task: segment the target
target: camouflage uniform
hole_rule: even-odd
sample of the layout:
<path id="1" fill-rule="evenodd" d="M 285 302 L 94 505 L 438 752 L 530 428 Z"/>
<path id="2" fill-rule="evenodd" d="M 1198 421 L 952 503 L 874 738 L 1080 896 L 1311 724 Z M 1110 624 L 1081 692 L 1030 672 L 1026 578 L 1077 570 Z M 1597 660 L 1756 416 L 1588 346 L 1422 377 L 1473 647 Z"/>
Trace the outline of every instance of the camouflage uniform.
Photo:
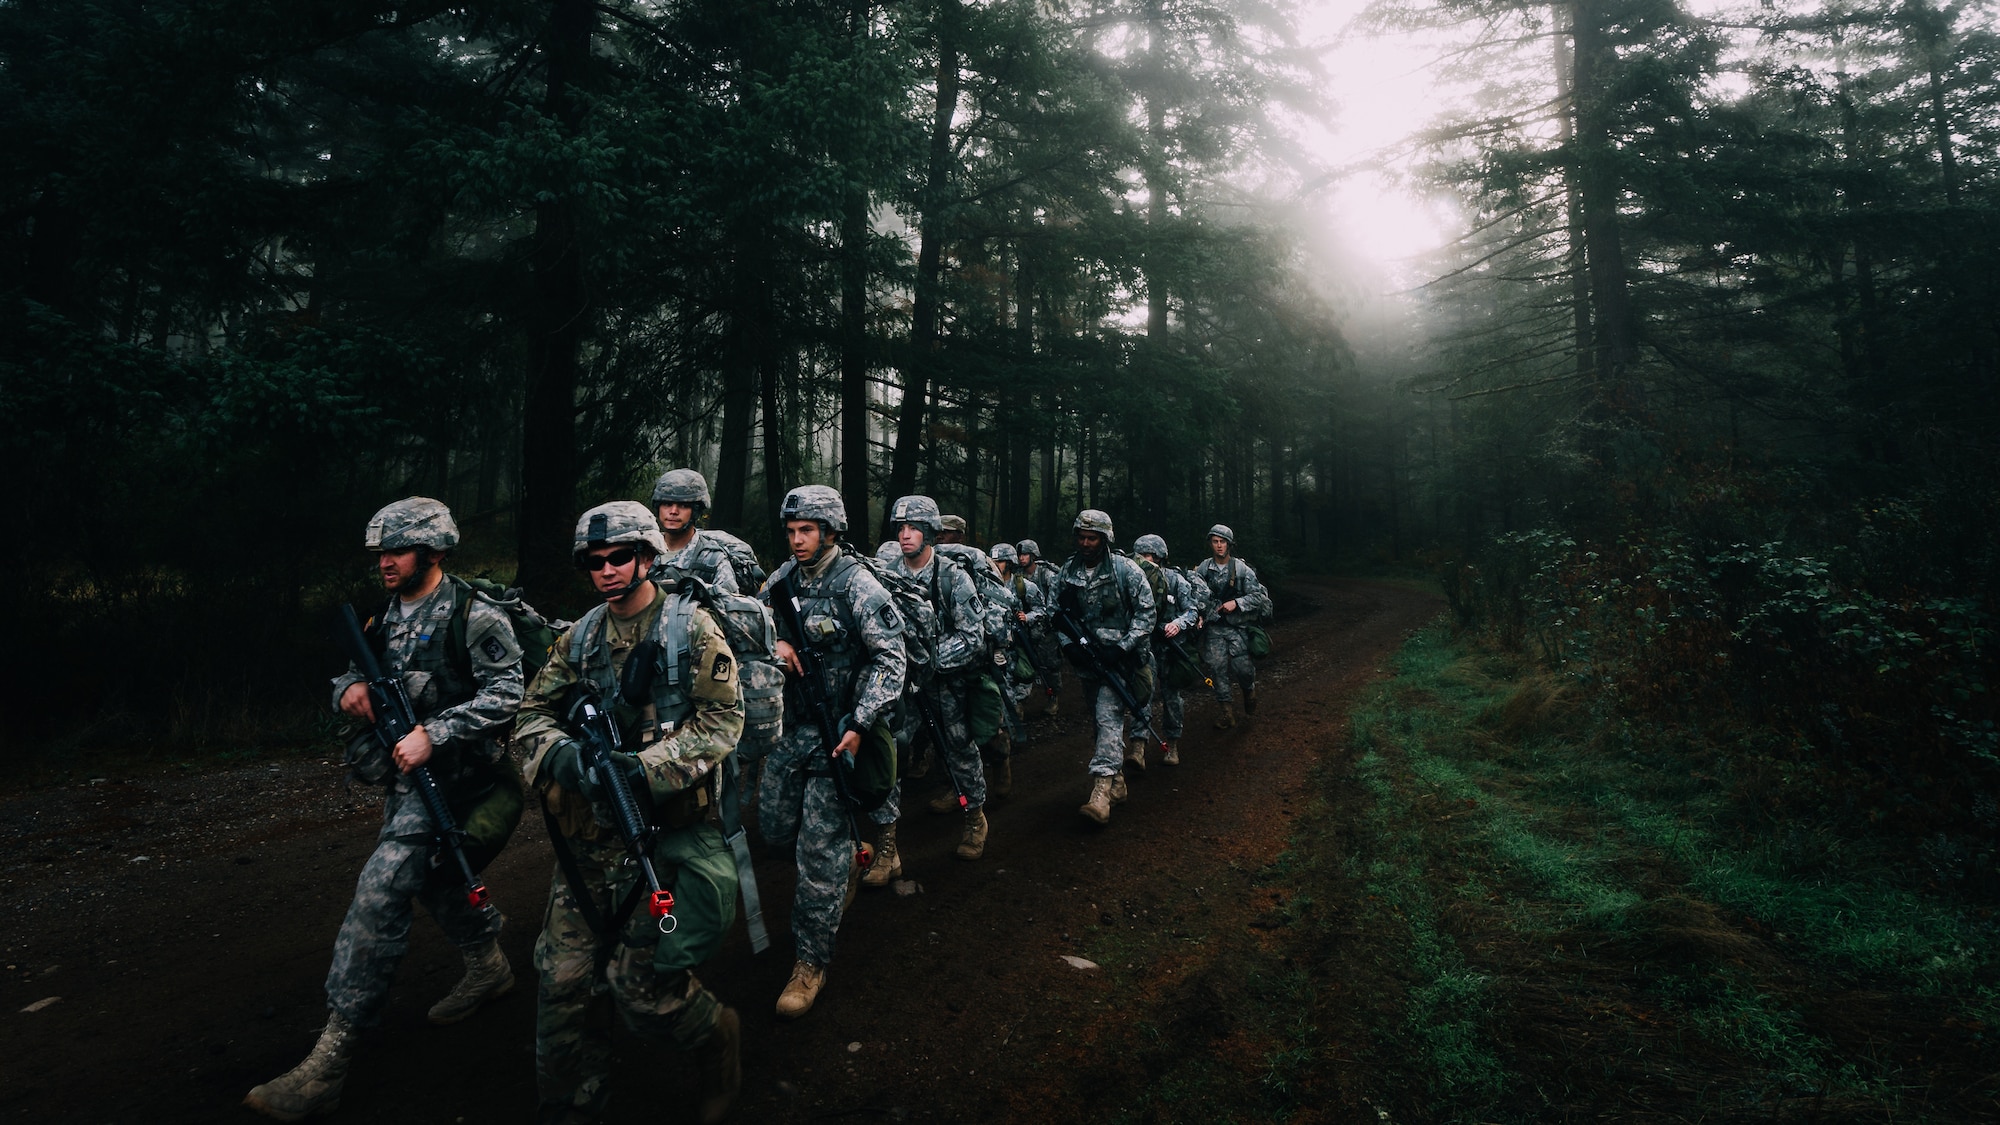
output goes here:
<path id="1" fill-rule="evenodd" d="M 1178 568 L 1166 564 L 1167 557 L 1164 542 L 1159 542 L 1159 563 L 1166 587 L 1168 604 L 1158 607 L 1159 627 L 1154 631 L 1152 658 L 1154 681 L 1154 694 L 1146 709 L 1148 717 L 1159 716 L 1159 735 L 1169 743 L 1176 743 L 1184 733 L 1185 704 L 1182 692 L 1168 687 L 1164 657 L 1168 642 L 1164 630 L 1169 623 L 1178 623 L 1181 631 L 1177 638 L 1184 646 L 1192 640 L 1194 626 L 1199 619 L 1204 602 L 1195 584 Z M 1143 728 L 1132 731 L 1133 738 L 1147 734 Z M 1143 538 L 1135 553 L 1146 553 Z"/>
<path id="2" fill-rule="evenodd" d="M 1021 571 L 1022 576 L 1041 590 L 1045 605 L 1052 605 L 1058 589 L 1059 569 L 1041 557 L 1039 545 L 1033 540 L 1025 539 L 1016 544 L 1016 550 L 1023 559 L 1034 557 L 1033 569 Z M 1060 690 L 1063 679 L 1063 662 L 1060 656 L 1058 641 L 1052 628 L 1045 619 L 1041 628 L 1030 632 L 1039 645 L 1038 654 L 1042 659 L 1042 663 L 1051 670 L 1051 681 L 1049 686 Z"/>
<path id="3" fill-rule="evenodd" d="M 712 1043 L 724 1008 L 690 971 L 717 949 L 734 920 L 738 887 L 735 865 L 713 817 L 721 768 L 741 735 L 743 716 L 735 658 L 710 611 L 657 585 L 653 602 L 629 620 L 617 621 L 603 604 L 594 608 L 558 639 L 551 660 L 533 682 L 521 712 L 517 739 L 530 754 L 526 771 L 574 860 L 583 885 L 573 888 L 558 866 L 535 958 L 539 979 L 536 1057 L 538 1093 L 544 1116 L 602 1113 L 610 1058 L 608 1027 L 589 1010 L 606 988 L 624 1024 L 642 1039 L 691 1051 Z M 642 765 L 660 833 L 652 856 L 662 883 L 673 891 L 675 928 L 663 936 L 656 920 L 636 908 L 615 939 L 599 985 L 600 936 L 592 931 L 576 895 L 589 895 L 600 918 L 609 918 L 634 890 L 638 868 L 628 862 L 612 816 L 558 783 L 546 763 L 569 736 L 559 722 L 575 686 L 614 700 L 627 657 L 646 638 L 663 646 L 649 707 L 612 706 L 624 745 Z"/>
<path id="4" fill-rule="evenodd" d="M 718 591 L 735 594 L 744 592 L 741 587 L 742 581 L 725 549 L 712 532 L 696 528 L 688 545 L 657 558 L 651 575 L 657 580 L 665 580 L 669 571 L 695 575 Z"/>
<path id="5" fill-rule="evenodd" d="M 802 700 L 788 693 L 784 733 L 767 762 L 759 791 L 759 828 L 766 841 L 774 846 L 793 845 L 799 875 L 791 917 L 798 961 L 822 968 L 831 962 L 853 861 L 848 812 L 835 793 L 827 747 Z M 830 546 L 811 565 L 784 564 L 796 568 L 801 617 L 809 631 L 817 633 L 813 646 L 825 658 L 828 676 L 827 691 L 835 706 L 847 706 L 855 726 L 865 730 L 888 718 L 903 688 L 906 666 L 902 640 L 903 622 L 887 591 L 859 561 Z M 782 639 L 797 645 L 802 639 L 787 636 Z"/>
<path id="6" fill-rule="evenodd" d="M 1016 570 L 1005 581 L 1016 605 L 1010 608 L 1010 614 L 1017 609 L 1027 618 L 1021 625 L 1031 643 L 1039 646 L 1047 630 L 1048 602 L 1044 588 Z M 1025 704 L 1036 686 L 1036 682 L 1009 674 L 1004 680 L 1006 692 L 1011 705 L 1008 717 L 1014 740 L 1019 743 L 1028 740 L 1025 725 Z M 1011 656 L 1013 660 L 1028 663 L 1030 657 L 1017 651 Z M 1053 669 L 1055 664 L 1042 656 L 1038 646 L 1035 656 Z"/>
<path id="7" fill-rule="evenodd" d="M 1095 566 L 1086 566 L 1080 556 L 1072 556 L 1060 569 L 1057 599 L 1077 616 L 1080 624 L 1105 648 L 1123 654 L 1125 667 L 1117 670 L 1131 684 L 1130 672 L 1143 666 L 1149 658 L 1149 642 L 1157 613 L 1151 588 L 1137 563 L 1111 551 L 1108 534 L 1104 556 Z M 1121 773 L 1127 716 L 1122 703 L 1106 683 L 1079 666 L 1080 685 L 1094 721 L 1094 749 L 1088 770 L 1095 777 L 1111 777 Z"/>
<path id="8" fill-rule="evenodd" d="M 940 629 L 935 651 L 936 674 L 927 689 L 947 744 L 936 748 L 948 772 L 947 783 L 964 795 L 968 812 L 983 807 L 987 796 L 980 749 L 974 744 L 967 721 L 967 706 L 974 679 L 985 674 L 987 646 L 978 609 L 979 595 L 972 578 L 934 547 L 931 560 L 923 567 L 914 569 L 899 561 L 905 575 L 926 588 L 937 611 Z M 921 722 L 912 699 L 905 708 L 910 714 L 906 722 L 915 734 Z"/>
<path id="9" fill-rule="evenodd" d="M 507 612 L 481 599 L 449 576 L 415 607 L 393 597 L 374 625 L 383 639 L 383 672 L 401 676 L 420 722 L 435 745 L 430 770 L 448 796 L 462 793 L 506 753 L 501 736 L 521 703 L 523 691 L 520 650 Z M 432 825 L 407 776 L 390 767 L 383 822 L 377 846 L 362 868 L 353 900 L 337 936 L 326 985 L 330 1008 L 358 1028 L 377 1021 L 393 977 L 408 946 L 413 900 L 422 903 L 455 945 L 468 952 L 488 947 L 499 934 L 503 917 L 491 901 L 475 909 L 455 882 L 431 879 Z M 465 620 L 466 663 L 444 652 L 450 622 L 461 599 L 469 599 Z M 366 681 L 353 667 L 332 682 L 334 709 L 349 686 Z"/>
<path id="10" fill-rule="evenodd" d="M 1256 669 L 1248 651 L 1244 625 L 1254 622 L 1268 610 L 1270 601 L 1252 566 L 1232 556 L 1227 564 L 1218 564 L 1212 555 L 1194 568 L 1194 577 L 1204 585 L 1207 593 L 1202 658 L 1214 683 L 1215 699 L 1227 705 L 1231 700 L 1231 673 L 1235 674 L 1246 692 L 1255 689 Z M 1239 608 L 1228 613 L 1222 610 L 1223 603 L 1236 599 Z"/>

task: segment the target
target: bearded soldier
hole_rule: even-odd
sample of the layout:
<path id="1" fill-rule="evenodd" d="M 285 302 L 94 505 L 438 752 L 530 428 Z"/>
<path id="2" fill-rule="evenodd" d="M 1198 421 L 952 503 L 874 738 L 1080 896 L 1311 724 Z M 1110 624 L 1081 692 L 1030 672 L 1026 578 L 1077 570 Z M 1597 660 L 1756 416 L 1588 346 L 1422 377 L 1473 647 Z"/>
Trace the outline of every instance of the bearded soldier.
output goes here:
<path id="1" fill-rule="evenodd" d="M 799 875 L 791 917 L 797 954 L 792 974 L 776 1005 L 778 1017 L 794 1020 L 810 1010 L 823 987 L 847 897 L 856 880 L 853 818 L 836 791 L 832 755 L 856 756 L 864 736 L 877 737 L 902 691 L 906 669 L 902 620 L 888 592 L 863 563 L 836 540 L 848 529 L 847 515 L 839 492 L 825 485 L 807 485 L 787 493 L 780 510 L 791 558 L 773 574 L 765 596 L 784 583 L 796 590 L 805 637 L 781 628 L 777 652 L 790 673 L 782 739 L 767 761 L 759 796 L 760 829 L 767 842 L 777 846 L 792 844 Z M 810 647 L 824 666 L 826 699 L 841 717 L 837 744 L 829 750 L 802 696 L 800 647 Z"/>
<path id="2" fill-rule="evenodd" d="M 749 576 L 738 574 L 717 534 L 698 526 L 710 503 L 710 494 L 705 478 L 693 469 L 681 468 L 667 471 L 656 482 L 651 498 L 663 535 L 665 547 L 655 565 L 696 576 L 717 590 L 729 593 L 742 593 Z"/>
<path id="3" fill-rule="evenodd" d="M 894 502 L 890 518 L 896 526 L 903 574 L 924 588 L 937 614 L 939 629 L 934 655 L 934 673 L 927 695 L 938 721 L 936 753 L 944 769 L 948 788 L 928 804 L 932 812 L 941 814 L 960 809 L 959 795 L 964 796 L 962 834 L 954 855 L 972 861 L 982 856 L 989 829 L 985 814 L 986 786 L 980 749 L 973 743 L 966 712 L 976 677 L 985 674 L 981 659 L 987 651 L 973 578 L 934 547 L 944 522 L 934 501 L 926 496 L 905 496 Z M 884 829 L 893 837 L 893 823 Z"/>
<path id="4" fill-rule="evenodd" d="M 1217 524 L 1210 529 L 1208 540 L 1212 554 L 1195 568 L 1194 575 L 1206 585 L 1208 607 L 1205 613 L 1203 655 L 1221 711 L 1214 724 L 1217 729 L 1233 727 L 1231 673 L 1242 682 L 1244 713 L 1255 712 L 1255 665 L 1249 654 L 1245 628 L 1269 610 L 1270 599 L 1250 565 L 1233 556 L 1234 533 L 1227 525 Z"/>
<path id="5" fill-rule="evenodd" d="M 534 680 L 522 709 L 518 739 L 529 755 L 527 775 L 538 791 L 559 861 L 535 958 L 540 980 L 535 1061 L 541 1120 L 549 1124 L 597 1121 L 605 1106 L 611 1054 L 607 1022 L 590 1012 L 607 991 L 623 1023 L 642 1040 L 691 1053 L 698 1067 L 697 1113 L 701 1122 L 719 1122 L 730 1112 L 740 1084 L 738 1015 L 704 988 L 691 971 L 717 949 L 734 920 L 738 883 L 735 864 L 716 824 L 722 763 L 737 742 L 744 722 L 735 659 L 718 621 L 693 595 L 647 578 L 666 545 L 652 513 L 636 502 L 618 501 L 586 511 L 574 533 L 574 556 L 603 600 L 558 638 L 549 663 Z M 621 776 L 655 834 L 650 856 L 661 885 L 672 893 L 671 914 L 659 919 L 635 905 L 645 894 L 612 810 L 611 773 Z M 587 766 L 576 717 L 584 700 L 594 701 L 618 728 L 621 751 L 599 744 L 596 767 Z M 639 684 L 640 698 L 622 696 L 620 682 Z"/>
<path id="6" fill-rule="evenodd" d="M 1074 524 L 1076 552 L 1062 567 L 1058 579 L 1057 602 L 1086 631 L 1110 670 L 1138 695 L 1140 674 L 1149 661 L 1149 643 L 1156 617 L 1156 603 L 1146 577 L 1135 562 L 1110 550 L 1115 537 L 1110 516 L 1101 510 L 1082 510 Z M 1089 766 L 1093 789 L 1079 812 L 1100 824 L 1108 823 L 1113 802 L 1125 799 L 1125 779 L 1122 770 L 1128 712 L 1114 690 L 1085 663 L 1075 666 L 1094 730 L 1094 750 Z"/>
<path id="7" fill-rule="evenodd" d="M 1166 604 L 1157 608 L 1161 627 L 1155 632 L 1153 648 L 1154 700 L 1147 709 L 1161 718 L 1161 736 L 1167 743 L 1162 760 L 1166 766 L 1180 765 L 1178 744 L 1184 730 L 1184 702 L 1182 693 L 1168 684 L 1164 656 L 1168 646 L 1193 629 L 1204 603 L 1194 583 L 1178 569 L 1168 565 L 1169 548 L 1161 536 L 1149 534 L 1139 537 L 1134 544 L 1134 554 L 1149 561 L 1160 569 L 1166 591 Z M 1143 769 L 1143 742 L 1137 757 Z M 1142 738 L 1145 731 L 1134 733 Z"/>
<path id="8" fill-rule="evenodd" d="M 432 1023 L 455 1023 L 513 987 L 513 973 L 497 942 L 504 918 L 490 901 L 472 906 L 462 888 L 433 874 L 434 826 L 407 773 L 426 765 L 453 806 L 497 784 L 520 785 L 506 764 L 503 736 L 523 697 L 521 654 L 508 614 L 441 570 L 444 557 L 460 540 L 449 508 L 435 500 L 415 496 L 383 507 L 366 526 L 365 547 L 377 553 L 378 573 L 391 598 L 367 629 L 385 675 L 402 678 L 420 724 L 389 752 L 355 760 L 355 774 L 387 785 L 379 843 L 362 868 L 352 903 L 339 930 L 327 979 L 328 1022 L 310 1055 L 293 1070 L 248 1092 L 244 1105 L 282 1121 L 295 1121 L 337 1108 L 358 1030 L 376 1024 L 407 946 L 414 902 L 421 902 L 464 956 L 468 972 L 428 1013 Z M 336 711 L 371 724 L 377 717 L 362 673 L 352 666 L 332 683 Z"/>

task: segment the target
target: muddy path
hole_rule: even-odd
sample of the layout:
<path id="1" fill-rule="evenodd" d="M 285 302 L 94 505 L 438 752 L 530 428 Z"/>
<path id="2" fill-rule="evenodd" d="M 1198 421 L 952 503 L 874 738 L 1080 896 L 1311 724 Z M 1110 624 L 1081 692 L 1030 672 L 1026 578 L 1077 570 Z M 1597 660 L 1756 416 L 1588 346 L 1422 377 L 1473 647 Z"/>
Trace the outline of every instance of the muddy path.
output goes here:
<path id="1" fill-rule="evenodd" d="M 1436 599 L 1395 585 L 1319 579 L 1295 584 L 1307 612 L 1277 623 L 1258 714 L 1231 731 L 1212 731 L 1213 704 L 1191 692 L 1182 767 L 1152 766 L 1104 829 L 1080 818 L 1089 736 L 1071 680 L 1057 714 L 1034 719 L 1035 740 L 1016 760 L 1013 796 L 991 803 L 992 836 L 983 861 L 955 861 L 956 820 L 924 812 L 925 781 L 905 804 L 905 887 L 866 892 L 848 916 L 826 990 L 805 1020 L 780 1024 L 771 1009 L 789 973 L 790 862 L 760 853 L 757 863 L 774 949 L 753 957 L 741 928 L 700 976 L 744 1017 L 744 1121 L 897 1120 L 918 1121 L 1101 1120 L 1119 1113 L 1096 1102 L 1091 1074 L 1123 1050 L 1139 1018 L 1168 1021 L 1208 962 L 1267 926 L 1272 899 L 1249 875 L 1274 860 L 1305 803 L 1305 779 L 1388 651 L 1438 611 Z M 363 790 L 346 791 L 332 762 L 304 759 L 206 773 L 104 778 L 0 795 L 0 950 L 0 1121 L 197 1122 L 262 1120 L 237 1106 L 245 1091 L 302 1058 L 324 1018 L 322 985 L 333 936 L 378 825 L 379 803 Z M 514 992 L 459 1026 L 431 1028 L 423 1013 L 458 977 L 460 960 L 429 921 L 420 917 L 381 1027 L 364 1042 L 335 1120 L 392 1122 L 525 1121 L 532 1119 L 534 993 L 530 956 L 553 864 L 539 823 L 532 817 L 485 877 L 510 921 L 502 943 L 522 980 Z M 621 1036 L 610 1122 L 685 1119 L 685 1063 Z M 1099 969 L 1073 969 L 1064 955 L 1099 962 Z"/>

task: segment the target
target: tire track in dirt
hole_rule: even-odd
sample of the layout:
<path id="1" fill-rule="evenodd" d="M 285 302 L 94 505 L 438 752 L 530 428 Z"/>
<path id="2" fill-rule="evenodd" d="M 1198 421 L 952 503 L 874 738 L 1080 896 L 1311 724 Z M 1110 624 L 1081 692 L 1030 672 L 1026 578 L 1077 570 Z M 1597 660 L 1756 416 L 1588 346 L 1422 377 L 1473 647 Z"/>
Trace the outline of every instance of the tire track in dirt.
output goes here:
<path id="1" fill-rule="evenodd" d="M 1120 1056 L 1135 1019 L 1202 1020 L 1184 996 L 1214 958 L 1271 914 L 1274 898 L 1248 878 L 1281 853 L 1294 819 L 1307 811 L 1306 779 L 1388 652 L 1438 611 L 1438 599 L 1395 585 L 1315 578 L 1293 586 L 1315 609 L 1272 628 L 1279 650 L 1264 668 L 1259 714 L 1233 731 L 1211 731 L 1212 704 L 1191 698 L 1181 768 L 1151 767 L 1104 829 L 1082 820 L 1089 733 L 1073 686 L 1016 762 L 1014 796 L 994 801 L 987 858 L 971 864 L 952 859 L 956 819 L 924 812 L 925 782 L 905 799 L 905 875 L 922 893 L 866 892 L 846 921 L 828 985 L 813 1013 L 793 1025 L 776 1022 L 771 1007 L 789 972 L 790 862 L 761 854 L 756 864 L 775 947 L 753 957 L 740 930 L 700 976 L 745 1019 L 743 1121 L 1100 1119 L 1115 1108 L 1092 1102 L 1118 1086 L 1090 1078 L 1132 1064 Z M 377 826 L 371 799 L 342 792 L 336 768 L 307 760 L 283 764 L 289 785 L 262 784 L 264 765 L 191 780 L 176 774 L 130 781 L 152 822 L 92 829 L 85 786 L 0 797 L 7 916 L 0 928 L 7 970 L 0 982 L 0 1121 L 179 1122 L 257 1120 L 236 1106 L 245 1090 L 296 1063 L 324 1018 L 321 986 L 332 939 Z M 532 816 L 485 877 L 510 921 L 502 943 L 522 980 L 515 992 L 460 1026 L 430 1028 L 423 1011 L 457 979 L 459 960 L 428 920 L 419 920 L 382 1026 L 360 1049 L 337 1121 L 424 1122 L 530 1120 L 533 1105 L 531 949 L 553 866 L 540 824 Z M 681 1059 L 652 1052 L 620 1033 L 610 1122 L 684 1119 L 692 1074 Z M 132 851 L 164 840 L 173 852 L 134 865 Z M 1063 953 L 1105 960 L 1097 972 L 1070 970 Z M 53 994 L 63 1000 L 31 1014 L 18 1009 Z M 48 824 L 68 854 L 53 855 Z"/>

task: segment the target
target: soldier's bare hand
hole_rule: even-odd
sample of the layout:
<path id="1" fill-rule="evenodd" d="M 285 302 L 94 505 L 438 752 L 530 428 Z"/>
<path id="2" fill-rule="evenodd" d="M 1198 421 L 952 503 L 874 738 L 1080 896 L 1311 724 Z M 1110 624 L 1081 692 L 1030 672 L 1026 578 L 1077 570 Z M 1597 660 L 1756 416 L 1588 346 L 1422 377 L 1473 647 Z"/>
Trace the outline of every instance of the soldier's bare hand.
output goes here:
<path id="1" fill-rule="evenodd" d="M 371 697 L 365 684 L 356 683 L 351 685 L 343 692 L 340 702 L 340 709 L 343 713 L 373 723 L 376 718 Z"/>
<path id="2" fill-rule="evenodd" d="M 1172 638 L 1176 637 L 1182 630 L 1181 625 L 1177 622 L 1170 622 L 1165 625 L 1164 631 L 1167 637 Z"/>
<path id="3" fill-rule="evenodd" d="M 407 773 L 429 761 L 433 753 L 433 744 L 427 730 L 420 725 L 398 742 L 393 755 L 397 765 L 403 772 Z"/>
<path id="4" fill-rule="evenodd" d="M 1025 623 L 1028 619 L 1027 613 L 1022 611 L 1016 611 L 1017 620 Z"/>
<path id="5" fill-rule="evenodd" d="M 849 729 L 842 735 L 833 752 L 834 757 L 845 753 L 851 761 L 855 758 L 861 745 L 861 733 L 857 730 Z"/>
<path id="6" fill-rule="evenodd" d="M 803 677 L 804 671 L 795 649 L 789 642 L 781 639 L 777 641 L 776 652 L 784 666 L 794 675 Z"/>
<path id="7" fill-rule="evenodd" d="M 1238 607 L 1238 600 L 1232 599 L 1223 605 L 1221 609 L 1226 612 L 1235 612 Z"/>

